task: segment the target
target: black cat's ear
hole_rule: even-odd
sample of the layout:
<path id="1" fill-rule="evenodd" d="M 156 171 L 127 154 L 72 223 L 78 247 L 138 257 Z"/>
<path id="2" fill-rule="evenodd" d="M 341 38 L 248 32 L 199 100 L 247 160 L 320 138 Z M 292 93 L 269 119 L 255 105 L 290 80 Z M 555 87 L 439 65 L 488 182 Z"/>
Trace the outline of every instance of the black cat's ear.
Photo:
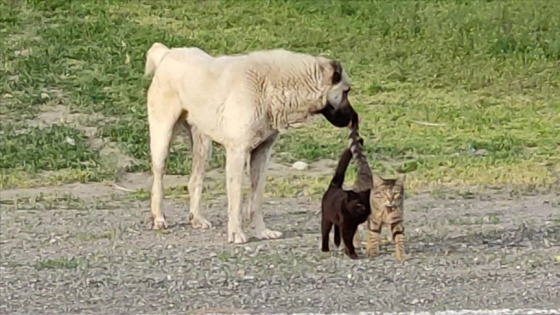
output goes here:
<path id="1" fill-rule="evenodd" d="M 335 85 L 339 83 L 342 79 L 342 67 L 339 61 L 335 60 L 331 60 L 331 65 L 333 69 L 332 81 L 332 85 Z"/>

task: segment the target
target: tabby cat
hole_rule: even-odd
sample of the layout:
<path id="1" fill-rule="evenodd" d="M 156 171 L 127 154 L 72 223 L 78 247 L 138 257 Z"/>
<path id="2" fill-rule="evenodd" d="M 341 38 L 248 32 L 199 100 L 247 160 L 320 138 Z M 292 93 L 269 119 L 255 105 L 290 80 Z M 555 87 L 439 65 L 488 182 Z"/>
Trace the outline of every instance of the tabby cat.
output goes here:
<path id="1" fill-rule="evenodd" d="M 392 237 L 396 247 L 396 258 L 401 261 L 405 259 L 404 242 L 403 238 L 404 228 L 403 222 L 405 174 L 399 174 L 397 178 L 391 179 L 386 179 L 372 173 L 364 153 L 363 145 L 358 141 L 357 128 L 351 130 L 350 140 L 351 142 L 350 147 L 356 162 L 358 175 L 352 190 L 357 192 L 370 191 L 370 199 L 371 213 L 367 221 L 368 231 L 368 236 L 366 248 L 366 253 L 371 257 L 379 255 L 380 237 L 383 223 L 391 228 Z M 361 228 L 354 235 L 353 243 L 354 247 L 359 248 L 361 241 Z"/>
<path id="2" fill-rule="evenodd" d="M 406 175 L 403 173 L 396 178 L 392 179 L 386 179 L 376 175 L 373 176 L 373 187 L 370 194 L 371 213 L 367 221 L 368 229 L 368 236 L 366 248 L 366 253 L 371 257 L 378 255 L 380 246 L 380 235 L 382 230 L 382 226 L 386 225 L 390 227 L 393 241 L 395 245 L 396 258 L 401 261 L 405 260 L 404 239 L 404 227 L 403 223 L 404 217 L 404 188 Z"/>

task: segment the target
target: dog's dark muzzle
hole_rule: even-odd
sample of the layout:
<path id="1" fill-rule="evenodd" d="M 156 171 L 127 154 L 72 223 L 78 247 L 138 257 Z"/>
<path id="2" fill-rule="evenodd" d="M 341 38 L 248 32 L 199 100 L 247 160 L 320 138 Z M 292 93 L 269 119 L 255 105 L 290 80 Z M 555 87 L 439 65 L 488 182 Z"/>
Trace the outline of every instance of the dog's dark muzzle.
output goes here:
<path id="1" fill-rule="evenodd" d="M 344 127 L 348 127 L 352 122 L 352 120 L 357 118 L 357 114 L 351 105 L 348 100 L 344 100 L 337 109 L 329 103 L 319 112 L 333 125 L 340 128 Z"/>

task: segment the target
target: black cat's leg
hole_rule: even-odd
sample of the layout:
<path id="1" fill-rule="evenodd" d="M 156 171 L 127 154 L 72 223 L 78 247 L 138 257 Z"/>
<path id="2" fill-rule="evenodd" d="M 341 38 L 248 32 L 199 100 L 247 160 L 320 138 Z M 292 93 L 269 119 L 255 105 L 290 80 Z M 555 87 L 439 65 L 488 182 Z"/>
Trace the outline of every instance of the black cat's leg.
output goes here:
<path id="1" fill-rule="evenodd" d="M 341 226 L 341 231 L 342 237 L 345 247 L 344 251 L 345 251 L 346 256 L 347 255 L 352 259 L 357 259 L 358 257 L 353 244 L 353 238 L 357 228 L 357 224 L 346 224 Z"/>
<path id="2" fill-rule="evenodd" d="M 322 227 L 321 225 L 322 233 L 322 251 L 325 252 L 329 252 L 329 236 L 333 223 L 329 220 L 323 217 L 322 222 Z"/>
<path id="3" fill-rule="evenodd" d="M 340 246 L 341 240 L 340 229 L 338 225 L 334 225 L 334 243 L 337 248 Z"/>

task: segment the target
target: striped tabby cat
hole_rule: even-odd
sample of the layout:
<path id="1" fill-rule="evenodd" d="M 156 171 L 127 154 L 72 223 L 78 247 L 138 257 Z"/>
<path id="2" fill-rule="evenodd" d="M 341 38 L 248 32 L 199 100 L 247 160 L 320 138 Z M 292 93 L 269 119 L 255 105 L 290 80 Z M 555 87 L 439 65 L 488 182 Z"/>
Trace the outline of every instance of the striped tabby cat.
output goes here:
<path id="1" fill-rule="evenodd" d="M 404 215 L 404 189 L 406 174 L 399 174 L 397 178 L 391 179 L 386 179 L 376 175 L 372 175 L 371 169 L 367 161 L 362 144 L 358 141 L 359 137 L 357 128 L 353 128 L 350 134 L 351 147 L 353 155 L 356 160 L 358 176 L 352 189 L 357 192 L 361 191 L 370 190 L 370 199 L 371 213 L 367 221 L 368 235 L 366 249 L 368 256 L 373 257 L 379 255 L 380 241 L 380 237 L 383 225 L 388 225 L 391 229 L 392 238 L 396 248 L 396 258 L 401 261 L 405 260 L 404 239 L 404 227 L 403 223 Z M 361 241 L 361 228 L 354 235 L 353 243 L 354 247 L 359 248 Z"/>

